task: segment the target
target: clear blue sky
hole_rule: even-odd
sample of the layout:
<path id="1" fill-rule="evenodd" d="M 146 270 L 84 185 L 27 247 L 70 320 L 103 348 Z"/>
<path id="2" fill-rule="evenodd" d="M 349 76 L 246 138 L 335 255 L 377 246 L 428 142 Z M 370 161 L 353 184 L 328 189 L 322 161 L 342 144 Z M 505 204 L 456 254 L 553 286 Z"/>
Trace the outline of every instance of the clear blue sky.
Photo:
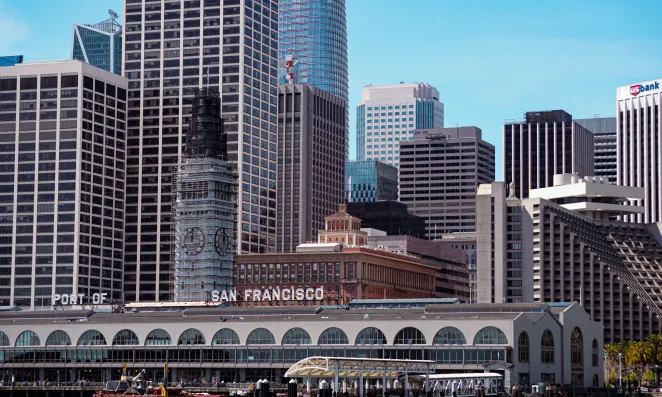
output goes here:
<path id="1" fill-rule="evenodd" d="M 539 0 L 347 0 L 350 84 L 350 159 L 355 157 L 355 109 L 363 86 L 417 81 L 430 83 L 438 89 L 446 110 L 446 126 L 475 125 L 482 128 L 485 139 L 497 146 L 497 179 L 501 179 L 501 130 L 504 119 L 519 118 L 526 110 L 564 109 L 578 119 L 595 115 L 611 116 L 615 115 L 615 87 L 662 77 L 662 0 Z M 0 54 L 24 54 L 27 61 L 69 58 L 72 22 L 94 23 L 106 18 L 108 7 L 121 12 L 122 0 L 0 0 Z"/>

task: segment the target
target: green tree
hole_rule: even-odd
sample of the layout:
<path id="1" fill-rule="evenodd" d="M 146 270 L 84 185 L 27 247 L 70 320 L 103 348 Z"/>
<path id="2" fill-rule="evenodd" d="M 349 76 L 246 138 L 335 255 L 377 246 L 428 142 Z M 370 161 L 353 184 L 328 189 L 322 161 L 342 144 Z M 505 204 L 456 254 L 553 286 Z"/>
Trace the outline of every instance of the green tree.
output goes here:
<path id="1" fill-rule="evenodd" d="M 654 376 L 655 378 L 655 386 L 659 388 L 659 373 L 658 369 L 662 360 L 662 335 L 658 334 L 653 334 L 646 339 L 646 343 L 648 343 L 652 350 L 653 362 L 655 366 L 654 370 L 655 372 Z"/>
<path id="2" fill-rule="evenodd" d="M 643 385 L 643 375 L 650 367 L 650 365 L 653 361 L 653 350 L 647 342 L 630 342 L 625 352 L 625 362 L 627 365 L 627 370 L 629 375 L 634 377 L 639 385 Z"/>

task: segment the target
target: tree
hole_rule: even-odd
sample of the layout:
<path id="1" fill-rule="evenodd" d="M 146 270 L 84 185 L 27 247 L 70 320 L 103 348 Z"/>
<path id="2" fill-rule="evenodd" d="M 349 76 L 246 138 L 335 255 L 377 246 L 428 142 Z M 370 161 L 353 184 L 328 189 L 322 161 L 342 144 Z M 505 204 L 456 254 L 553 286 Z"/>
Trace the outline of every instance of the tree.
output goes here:
<path id="1" fill-rule="evenodd" d="M 653 359 L 655 366 L 654 370 L 655 374 L 655 386 L 659 388 L 659 367 L 662 360 L 662 335 L 658 334 L 653 334 L 646 339 L 646 343 L 651 347 Z"/>
<path id="2" fill-rule="evenodd" d="M 637 381 L 638 385 L 642 385 L 644 373 L 650 368 L 650 365 L 653 360 L 653 351 L 650 345 L 646 342 L 631 342 L 625 352 L 625 362 L 627 365 L 627 370 Z"/>

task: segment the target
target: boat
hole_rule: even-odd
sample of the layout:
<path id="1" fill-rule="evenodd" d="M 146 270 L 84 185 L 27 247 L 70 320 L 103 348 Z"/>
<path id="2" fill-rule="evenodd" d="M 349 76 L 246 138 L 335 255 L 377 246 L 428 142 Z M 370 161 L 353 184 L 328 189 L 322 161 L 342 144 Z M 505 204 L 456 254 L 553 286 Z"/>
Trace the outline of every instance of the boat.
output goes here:
<path id="1" fill-rule="evenodd" d="M 137 395 L 144 395 L 145 391 L 142 381 L 145 372 L 144 368 L 137 376 L 130 376 L 122 375 L 121 380 L 111 380 L 106 383 L 105 388 L 95 393 L 92 397 L 113 397 Z"/>

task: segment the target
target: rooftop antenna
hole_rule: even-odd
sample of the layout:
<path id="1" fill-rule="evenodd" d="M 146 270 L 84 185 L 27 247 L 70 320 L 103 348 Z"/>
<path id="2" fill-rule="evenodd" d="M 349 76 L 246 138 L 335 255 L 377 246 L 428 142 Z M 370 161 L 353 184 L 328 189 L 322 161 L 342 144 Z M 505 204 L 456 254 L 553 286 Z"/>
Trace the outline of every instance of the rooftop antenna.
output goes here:
<path id="1" fill-rule="evenodd" d="M 116 19 L 118 18 L 118 14 L 111 9 L 108 9 L 108 13 L 111 18 Z"/>

